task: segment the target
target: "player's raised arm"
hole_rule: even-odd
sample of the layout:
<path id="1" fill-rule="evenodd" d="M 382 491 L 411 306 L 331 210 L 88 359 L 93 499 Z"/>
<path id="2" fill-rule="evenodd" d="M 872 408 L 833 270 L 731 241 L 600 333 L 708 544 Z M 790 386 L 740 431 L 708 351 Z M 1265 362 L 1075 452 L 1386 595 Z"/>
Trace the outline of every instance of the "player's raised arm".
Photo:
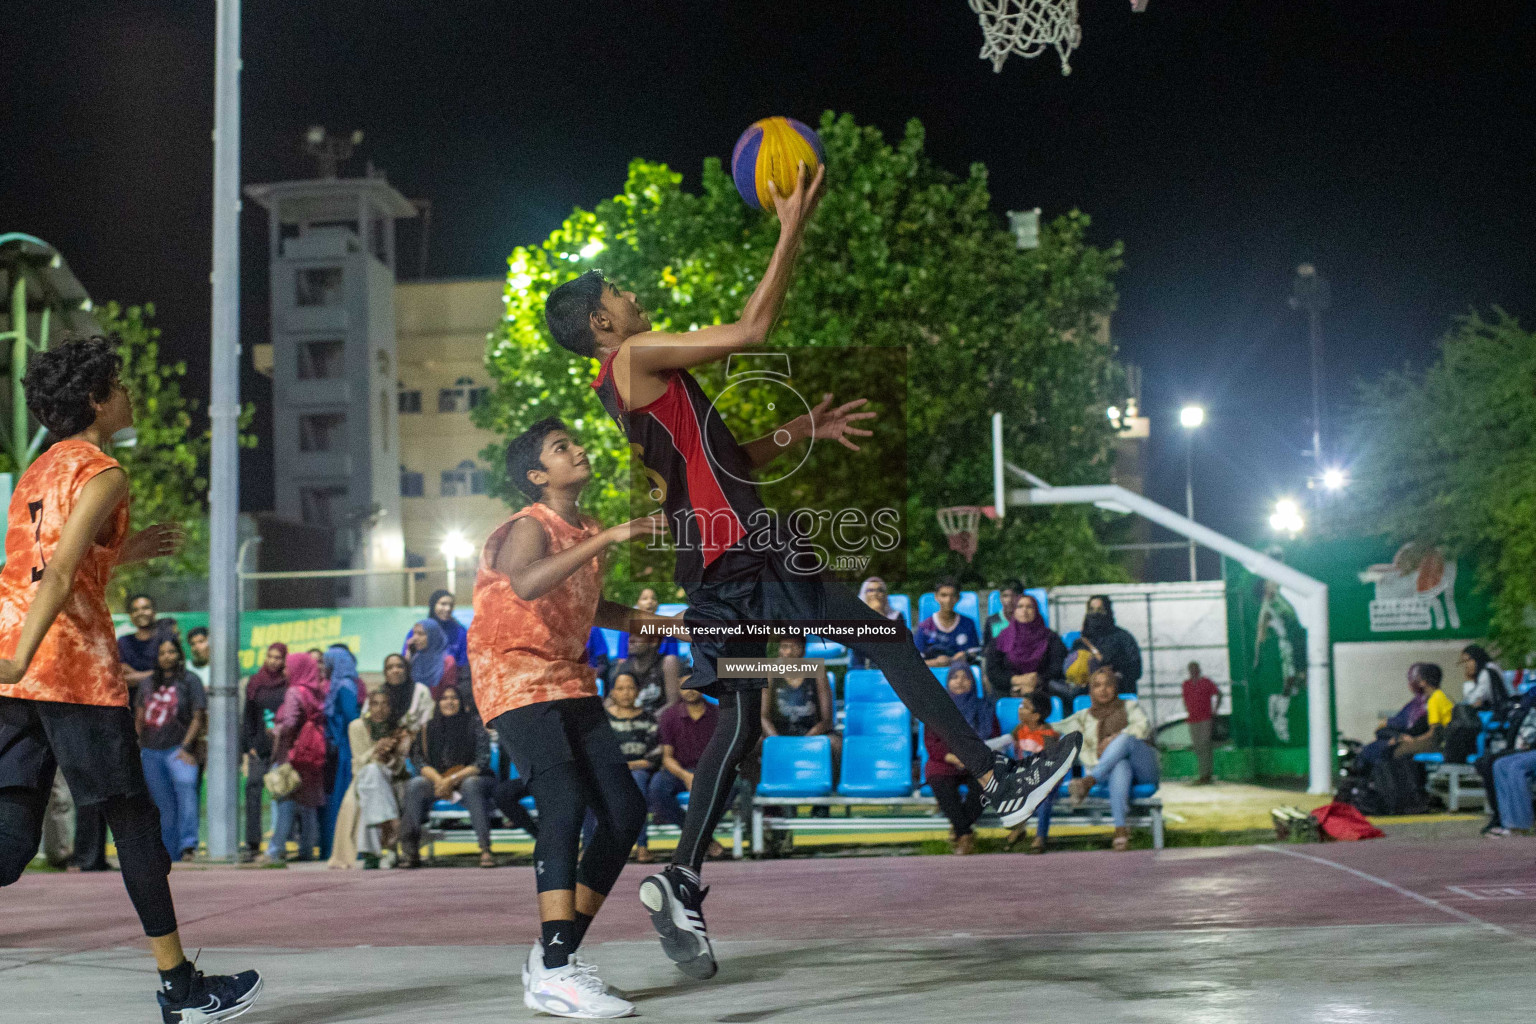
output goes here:
<path id="1" fill-rule="evenodd" d="M 612 544 L 624 542 L 633 537 L 661 535 L 666 527 L 661 517 L 649 516 L 629 521 L 606 529 L 596 535 L 553 554 L 548 554 L 547 535 L 538 521 L 532 518 L 518 519 L 492 560 L 495 570 L 507 576 L 514 592 L 524 600 L 531 601 L 543 596 Z"/>
<path id="2" fill-rule="evenodd" d="M 670 369 L 684 369 L 716 361 L 738 351 L 763 343 L 780 313 L 806 226 L 824 191 L 825 165 L 820 165 L 808 182 L 806 168 L 802 163 L 795 191 L 785 198 L 771 188 L 781 227 L 780 235 L 766 271 L 736 322 L 708 327 L 684 333 L 648 332 L 630 339 L 614 364 L 622 385 L 626 375 L 651 374 Z"/>

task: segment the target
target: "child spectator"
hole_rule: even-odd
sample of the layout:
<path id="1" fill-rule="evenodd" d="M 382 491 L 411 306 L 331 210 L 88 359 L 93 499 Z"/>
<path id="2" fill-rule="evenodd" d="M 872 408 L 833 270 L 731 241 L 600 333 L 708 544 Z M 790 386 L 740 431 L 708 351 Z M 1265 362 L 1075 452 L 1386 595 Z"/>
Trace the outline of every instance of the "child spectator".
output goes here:
<path id="1" fill-rule="evenodd" d="M 1041 689 L 1025 694 L 1019 709 L 1019 723 L 1013 732 L 1014 756 L 1021 759 L 1044 750 L 1059 734 L 1045 720 L 1051 711 L 1051 697 Z M 1033 854 L 1043 853 L 1046 849 L 1051 814 L 1055 796 L 1054 792 L 1039 805 L 1036 834 L 1028 851 Z M 1026 834 L 1027 821 L 1015 827 L 1008 838 L 1007 845 L 1011 846 Z"/>
<path id="2" fill-rule="evenodd" d="M 1213 780 L 1213 717 L 1220 703 L 1220 692 L 1214 683 L 1203 675 L 1199 662 L 1191 661 L 1188 666 L 1189 677 L 1183 683 L 1182 693 L 1192 745 L 1197 759 L 1198 775 L 1192 785 L 1210 785 Z"/>
<path id="3" fill-rule="evenodd" d="M 957 660 L 972 658 L 979 653 L 982 643 L 979 627 L 973 620 L 954 611 L 960 596 L 959 583 L 951 577 L 939 582 L 934 595 L 940 608 L 931 616 L 921 621 L 914 633 L 915 643 L 926 664 L 932 667 L 948 666 Z"/>
<path id="4" fill-rule="evenodd" d="M 974 854 L 974 825 L 981 815 L 983 807 L 981 786 L 965 769 L 958 757 L 951 752 L 934 729 L 926 729 L 923 734 L 927 754 L 926 773 L 927 779 L 942 812 L 949 821 L 955 855 Z M 979 738 L 985 740 L 997 737 L 1000 729 L 992 704 L 978 689 L 969 667 L 962 664 L 950 669 L 945 686 L 967 722 Z M 963 785 L 968 792 L 962 797 L 960 790 Z"/>

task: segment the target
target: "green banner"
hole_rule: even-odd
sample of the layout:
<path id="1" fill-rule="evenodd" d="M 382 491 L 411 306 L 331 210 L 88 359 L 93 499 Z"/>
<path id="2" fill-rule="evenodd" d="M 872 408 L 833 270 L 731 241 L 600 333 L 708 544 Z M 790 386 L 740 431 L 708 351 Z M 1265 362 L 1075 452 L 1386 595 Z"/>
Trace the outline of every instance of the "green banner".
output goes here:
<path id="1" fill-rule="evenodd" d="M 1240 747 L 1306 747 L 1308 739 L 1308 679 L 1307 634 L 1294 608 L 1277 585 L 1251 573 L 1236 563 L 1224 558 L 1230 671 L 1232 679 L 1232 739 Z"/>

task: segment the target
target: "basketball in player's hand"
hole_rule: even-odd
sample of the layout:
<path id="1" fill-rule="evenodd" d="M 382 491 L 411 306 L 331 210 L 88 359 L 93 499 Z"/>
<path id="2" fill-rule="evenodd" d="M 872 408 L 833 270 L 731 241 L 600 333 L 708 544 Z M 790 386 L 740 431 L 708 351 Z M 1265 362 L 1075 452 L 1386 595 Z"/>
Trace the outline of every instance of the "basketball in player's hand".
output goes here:
<path id="1" fill-rule="evenodd" d="M 805 164 L 807 181 L 813 180 L 817 167 L 824 161 L 824 151 L 818 134 L 808 126 L 792 118 L 774 116 L 755 122 L 740 137 L 733 151 L 731 163 L 732 175 L 738 191 L 746 202 L 755 209 L 775 210 L 770 182 L 781 196 L 790 196 L 796 188 L 800 164 Z"/>

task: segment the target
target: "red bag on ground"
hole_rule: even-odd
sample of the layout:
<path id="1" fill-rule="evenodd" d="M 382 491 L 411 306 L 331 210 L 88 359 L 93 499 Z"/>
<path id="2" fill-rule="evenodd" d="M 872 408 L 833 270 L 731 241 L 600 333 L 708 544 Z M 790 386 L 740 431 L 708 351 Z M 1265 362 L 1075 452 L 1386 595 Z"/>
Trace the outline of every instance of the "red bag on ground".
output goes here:
<path id="1" fill-rule="evenodd" d="M 1363 840 L 1383 837 L 1385 833 L 1370 823 L 1359 810 L 1350 804 L 1337 801 L 1311 811 L 1312 815 L 1318 822 L 1320 830 L 1330 838 L 1343 841 Z"/>

